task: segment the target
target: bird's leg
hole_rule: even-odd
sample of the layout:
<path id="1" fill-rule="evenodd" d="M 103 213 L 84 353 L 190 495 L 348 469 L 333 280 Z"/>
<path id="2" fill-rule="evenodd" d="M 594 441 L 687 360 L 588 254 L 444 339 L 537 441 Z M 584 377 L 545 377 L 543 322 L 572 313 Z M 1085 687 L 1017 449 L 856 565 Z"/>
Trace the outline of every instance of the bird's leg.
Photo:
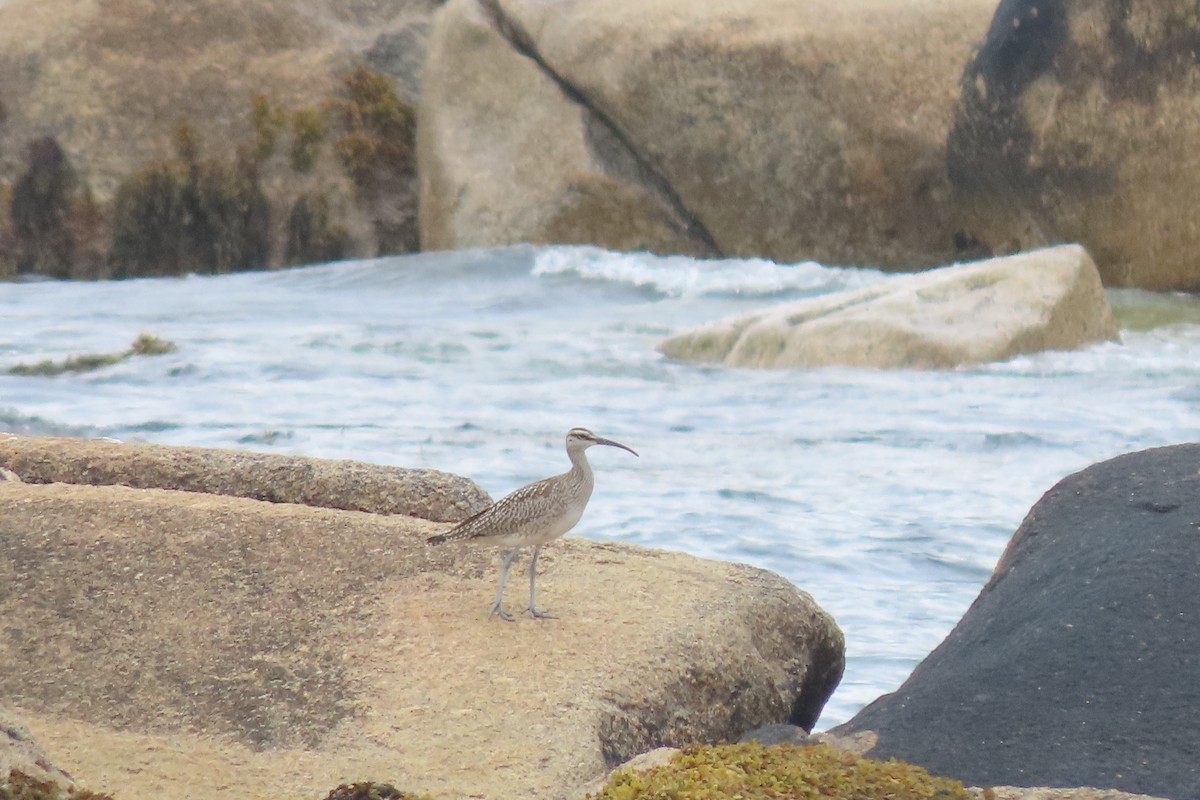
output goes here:
<path id="1" fill-rule="evenodd" d="M 502 605 L 503 593 L 509 569 L 518 552 L 515 548 L 501 553 L 502 560 L 496 596 L 489 613 L 489 617 L 494 614 L 499 615 L 503 620 L 511 622 L 515 619 L 511 613 L 503 609 Z"/>
<path id="2" fill-rule="evenodd" d="M 536 609 L 535 602 L 536 561 L 543 546 L 539 545 L 534 547 L 529 569 L 530 585 L 529 605 L 527 610 L 531 617 L 536 619 L 541 618 L 556 618 L 555 615 L 547 611 L 540 611 Z"/>

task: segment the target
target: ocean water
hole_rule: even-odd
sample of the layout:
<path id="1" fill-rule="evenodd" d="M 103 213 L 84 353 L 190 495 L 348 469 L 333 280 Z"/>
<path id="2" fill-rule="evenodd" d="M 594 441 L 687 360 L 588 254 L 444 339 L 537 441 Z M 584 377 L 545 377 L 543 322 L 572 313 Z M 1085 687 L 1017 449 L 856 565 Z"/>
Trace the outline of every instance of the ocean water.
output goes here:
<path id="1" fill-rule="evenodd" d="M 834 615 L 848 637 L 847 675 L 822 716 L 821 728 L 842 722 L 880 694 L 893 690 L 954 625 L 986 581 L 996 560 L 1028 509 L 1059 479 L 1096 461 L 1147 447 L 1193 440 L 1200 421 L 1200 304 L 1188 297 L 1125 291 L 1109 293 L 1122 325 L 1122 341 L 949 372 L 894 372 L 839 368 L 770 371 L 738 370 L 671 362 L 655 351 L 658 340 L 728 314 L 889 279 L 876 271 L 739 260 L 714 261 L 615 253 L 588 247 L 516 247 L 347 262 L 286 271 L 96 283 L 0 283 L 0 368 L 83 353 L 121 351 L 142 331 L 176 342 L 176 353 L 132 359 L 95 372 L 46 378 L 0 375 L 0 430 L 259 450 L 446 470 L 471 477 L 496 496 L 566 468 L 563 434 L 579 424 L 639 450 L 640 460 L 606 447 L 589 451 L 598 481 L 589 510 L 571 535 L 629 542 L 766 567 L 788 577 Z"/>

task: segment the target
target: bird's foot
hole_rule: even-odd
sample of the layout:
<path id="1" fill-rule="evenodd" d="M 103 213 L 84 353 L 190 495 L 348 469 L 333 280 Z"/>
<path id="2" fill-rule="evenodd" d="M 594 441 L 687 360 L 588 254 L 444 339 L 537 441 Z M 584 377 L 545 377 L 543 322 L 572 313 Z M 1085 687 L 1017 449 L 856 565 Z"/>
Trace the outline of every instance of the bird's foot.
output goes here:
<path id="1" fill-rule="evenodd" d="M 527 610 L 531 617 L 535 619 L 558 619 L 557 615 L 547 610 L 538 610 L 531 605 Z"/>
<path id="2" fill-rule="evenodd" d="M 493 615 L 497 615 L 505 621 L 510 622 L 515 621 L 515 617 L 511 613 L 507 611 L 497 602 L 490 607 L 489 618 Z"/>

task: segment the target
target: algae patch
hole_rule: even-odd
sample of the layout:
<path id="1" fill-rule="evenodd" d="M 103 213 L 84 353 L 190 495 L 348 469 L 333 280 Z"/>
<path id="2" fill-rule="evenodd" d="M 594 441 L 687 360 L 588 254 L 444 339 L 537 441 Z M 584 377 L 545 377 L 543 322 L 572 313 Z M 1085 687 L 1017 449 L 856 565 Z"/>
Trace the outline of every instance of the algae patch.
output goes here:
<path id="1" fill-rule="evenodd" d="M 667 764 L 641 772 L 617 771 L 598 794 L 587 796 L 593 800 L 647 800 L 651 798 L 675 798 L 679 800 L 717 800 L 722 797 L 755 800 L 784 797 L 796 800 L 972 800 L 973 796 L 956 780 L 933 776 L 921 767 L 895 760 L 880 761 L 843 752 L 824 744 L 799 746 L 788 744 L 765 746 L 753 742 L 733 745 L 694 746 L 677 753 Z"/>
<path id="2" fill-rule="evenodd" d="M 101 354 L 87 354 L 70 357 L 62 361 L 44 361 L 33 364 L 19 364 L 9 367 L 6 371 L 10 375 L 48 377 L 68 373 L 78 373 L 92 371 L 116 364 L 134 356 L 148 356 L 168 354 L 177 348 L 173 343 L 144 332 L 134 340 L 128 349 L 119 353 Z"/>

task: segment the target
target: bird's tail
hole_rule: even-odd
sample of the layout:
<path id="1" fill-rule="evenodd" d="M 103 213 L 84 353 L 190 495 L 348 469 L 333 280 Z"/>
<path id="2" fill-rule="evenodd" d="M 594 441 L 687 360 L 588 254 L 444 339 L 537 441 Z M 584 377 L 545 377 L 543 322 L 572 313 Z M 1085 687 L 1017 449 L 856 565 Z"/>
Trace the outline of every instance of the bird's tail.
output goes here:
<path id="1" fill-rule="evenodd" d="M 449 538 L 447 533 L 442 533 L 429 537 L 426 541 L 428 545 L 439 545 L 445 543 Z"/>

